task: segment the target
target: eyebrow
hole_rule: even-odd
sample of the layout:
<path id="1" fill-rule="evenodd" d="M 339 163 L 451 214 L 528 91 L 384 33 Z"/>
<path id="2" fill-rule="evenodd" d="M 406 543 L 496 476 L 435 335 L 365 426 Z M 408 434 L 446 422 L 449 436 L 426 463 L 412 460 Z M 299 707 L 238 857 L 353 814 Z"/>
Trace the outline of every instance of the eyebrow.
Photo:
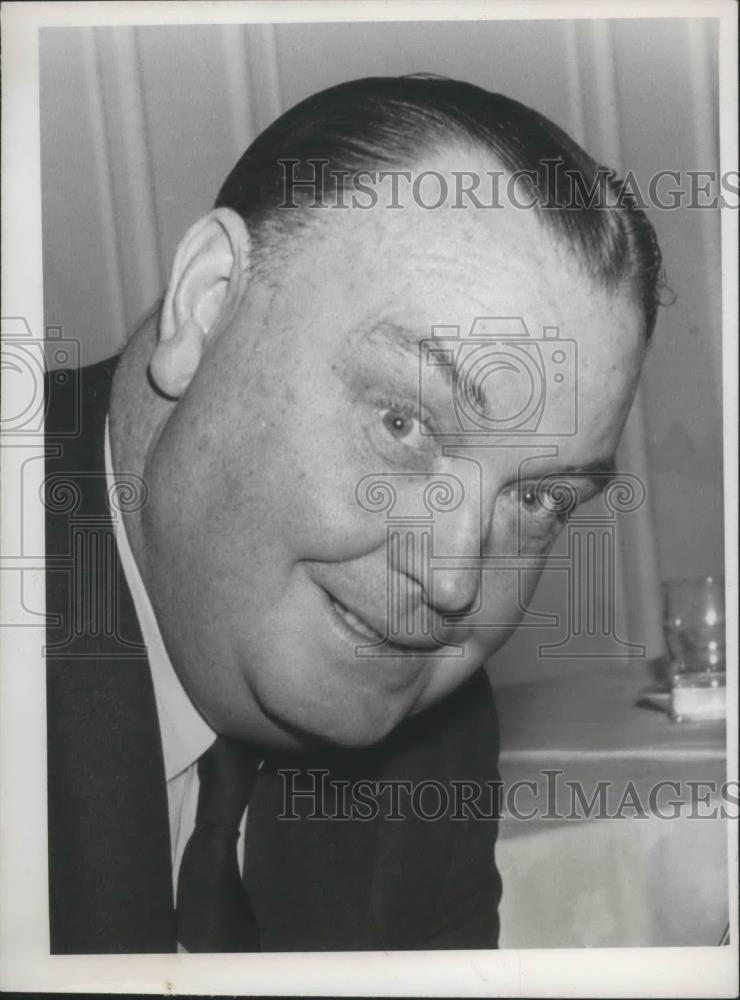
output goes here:
<path id="1" fill-rule="evenodd" d="M 430 329 L 426 335 L 422 336 L 410 328 L 389 320 L 382 320 L 370 328 L 362 328 L 359 334 L 365 334 L 370 341 L 381 339 L 392 347 L 396 348 L 404 353 L 413 355 L 417 361 L 421 358 L 420 347 L 422 342 L 426 340 L 434 340 Z M 434 371 L 439 373 L 447 384 L 455 391 L 459 385 L 458 365 L 448 365 L 435 366 Z M 487 409 L 487 401 L 483 398 L 477 385 L 472 385 L 472 391 L 476 404 L 482 409 Z"/>
<path id="2" fill-rule="evenodd" d="M 616 456 L 612 455 L 605 459 L 596 460 L 580 466 L 570 465 L 539 475 L 540 479 L 556 478 L 560 476 L 575 476 L 587 478 L 591 478 L 596 482 L 603 481 L 599 489 L 603 490 L 618 474 Z"/>
<path id="3" fill-rule="evenodd" d="M 427 338 L 418 334 L 410 328 L 389 320 L 382 320 L 369 327 L 361 327 L 358 332 L 360 336 L 366 336 L 371 342 L 381 338 L 391 346 L 418 355 L 420 343 Z"/>

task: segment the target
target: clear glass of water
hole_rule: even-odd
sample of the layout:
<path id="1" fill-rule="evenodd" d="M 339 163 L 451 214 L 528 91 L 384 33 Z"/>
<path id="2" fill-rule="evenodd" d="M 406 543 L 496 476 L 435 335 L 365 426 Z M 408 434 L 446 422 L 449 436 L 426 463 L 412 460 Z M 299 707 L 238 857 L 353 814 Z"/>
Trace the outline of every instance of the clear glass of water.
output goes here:
<path id="1" fill-rule="evenodd" d="M 719 710 L 719 689 L 725 688 L 725 621 L 724 578 L 719 576 L 707 576 L 666 581 L 663 585 L 664 630 L 670 666 L 674 707 L 674 718 L 715 717 Z"/>

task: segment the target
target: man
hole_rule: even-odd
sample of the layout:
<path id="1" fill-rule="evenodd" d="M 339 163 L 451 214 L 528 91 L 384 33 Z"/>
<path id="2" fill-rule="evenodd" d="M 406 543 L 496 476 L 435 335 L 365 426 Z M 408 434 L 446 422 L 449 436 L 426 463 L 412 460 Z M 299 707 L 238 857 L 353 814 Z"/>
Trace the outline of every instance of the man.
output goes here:
<path id="1" fill-rule="evenodd" d="M 494 866 L 495 814 L 468 806 L 431 820 L 412 792 L 422 784 L 482 790 L 496 784 L 497 726 L 484 663 L 517 626 L 565 514 L 545 488 L 555 475 L 583 501 L 596 492 L 612 462 L 655 317 L 660 258 L 651 227 L 608 181 L 608 206 L 567 205 L 563 178 L 576 173 L 590 189 L 597 166 L 553 124 L 513 101 L 452 80 L 411 77 L 355 81 L 318 94 L 285 114 L 257 139 L 227 178 L 213 211 L 195 225 L 179 245 L 162 305 L 133 335 L 119 358 L 87 370 L 49 398 L 48 512 L 50 905 L 52 950 L 65 952 L 464 948 L 496 947 L 500 882 Z M 528 331 L 557 328 L 576 348 L 551 354 L 563 367 L 531 411 L 513 347 L 466 389 L 455 347 L 420 369 L 420 352 L 434 327 L 480 330 L 481 317 L 488 336 L 502 317 Z M 460 175 L 505 178 L 511 196 L 492 207 L 457 197 Z M 406 789 L 415 803 L 346 813 L 341 797 L 367 789 Z M 377 484 L 386 484 L 406 535 L 390 532 L 388 505 L 378 504 Z M 417 546 L 419 513 L 434 520 L 430 561 Z M 511 427 L 510 414 L 529 414 L 498 447 L 478 431 Z M 462 423 L 457 405 L 463 399 L 478 407 L 480 426 Z M 449 491 L 448 503 L 430 504 L 432 484 Z M 54 433 L 73 424 L 79 399 L 79 435 Z M 541 165 L 558 161 L 564 173 L 542 173 Z"/>

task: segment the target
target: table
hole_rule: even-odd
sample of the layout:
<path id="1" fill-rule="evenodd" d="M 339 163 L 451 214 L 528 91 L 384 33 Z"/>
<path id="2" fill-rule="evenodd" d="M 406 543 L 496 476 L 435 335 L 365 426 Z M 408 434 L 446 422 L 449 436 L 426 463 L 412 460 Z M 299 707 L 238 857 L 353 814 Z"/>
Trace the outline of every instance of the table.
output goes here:
<path id="1" fill-rule="evenodd" d="M 717 944 L 727 920 L 727 822 L 721 807 L 738 810 L 721 797 L 726 776 L 726 735 L 724 722 L 673 723 L 665 713 L 636 706 L 636 700 L 651 679 L 646 661 L 593 661 L 557 666 L 536 681 L 506 686 L 496 692 L 501 734 L 502 817 L 496 858 L 504 881 L 501 947 L 558 947 Z"/>

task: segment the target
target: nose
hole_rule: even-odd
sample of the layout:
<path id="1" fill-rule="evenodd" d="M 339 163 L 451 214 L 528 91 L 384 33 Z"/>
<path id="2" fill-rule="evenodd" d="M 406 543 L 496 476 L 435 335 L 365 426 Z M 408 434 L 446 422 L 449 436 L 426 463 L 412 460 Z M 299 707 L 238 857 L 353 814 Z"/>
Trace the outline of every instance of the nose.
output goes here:
<path id="1" fill-rule="evenodd" d="M 425 598 L 438 613 L 462 614 L 475 608 L 481 584 L 481 570 L 474 565 L 482 550 L 482 525 L 478 505 L 467 500 L 457 510 L 441 515 L 434 526 L 431 559 L 431 572 L 425 586 Z"/>

